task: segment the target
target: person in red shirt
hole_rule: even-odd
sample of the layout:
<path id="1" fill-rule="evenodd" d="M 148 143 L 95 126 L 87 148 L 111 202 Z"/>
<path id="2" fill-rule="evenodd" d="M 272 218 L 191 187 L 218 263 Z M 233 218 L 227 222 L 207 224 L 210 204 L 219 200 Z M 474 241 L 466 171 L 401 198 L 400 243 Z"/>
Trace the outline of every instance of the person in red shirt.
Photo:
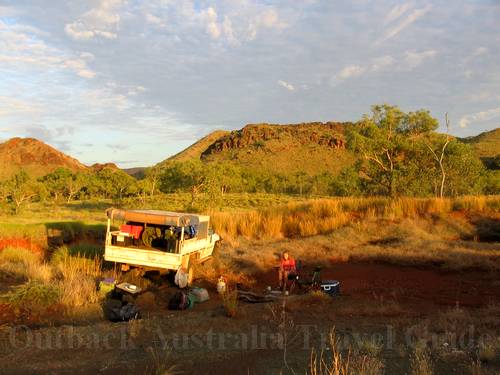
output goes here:
<path id="1" fill-rule="evenodd" d="M 287 286 L 288 276 L 296 273 L 296 264 L 294 259 L 290 256 L 288 251 L 284 251 L 280 260 L 279 270 L 278 274 L 279 280 L 279 288 L 285 290 Z"/>

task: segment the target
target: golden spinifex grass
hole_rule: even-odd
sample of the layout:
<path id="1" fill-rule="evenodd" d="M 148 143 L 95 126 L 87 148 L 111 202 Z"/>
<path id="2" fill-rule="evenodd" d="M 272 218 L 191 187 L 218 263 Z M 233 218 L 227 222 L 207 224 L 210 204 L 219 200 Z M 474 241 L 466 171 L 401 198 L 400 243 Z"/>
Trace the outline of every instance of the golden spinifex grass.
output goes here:
<path id="1" fill-rule="evenodd" d="M 307 374 L 314 375 L 378 375 L 384 373 L 384 365 L 379 346 L 376 351 L 371 351 L 363 354 L 354 348 L 349 348 L 344 351 L 340 350 L 340 342 L 335 333 L 335 328 L 330 332 L 328 353 L 322 350 L 319 354 L 313 349 L 310 355 Z"/>
<path id="2" fill-rule="evenodd" d="M 366 219 L 379 218 L 393 219 L 410 218 L 434 214 L 441 215 L 456 211 L 463 210 L 476 213 L 500 212 L 500 196 L 470 196 L 446 199 L 430 198 L 401 198 L 395 199 L 372 197 L 374 198 L 338 198 L 311 200 L 304 203 L 290 203 L 285 205 L 249 211 L 228 213 L 224 212 L 211 212 L 213 228 L 224 237 L 235 238 L 240 236 L 252 239 L 270 239 L 302 237 L 329 233 L 348 224 Z"/>
<path id="3" fill-rule="evenodd" d="M 51 297 L 48 301 L 70 308 L 78 307 L 97 302 L 99 297 L 96 288 L 96 281 L 102 274 L 102 258 L 97 256 L 93 258 L 87 258 L 78 254 L 70 255 L 66 246 L 55 251 L 50 260 L 46 260 L 42 255 L 23 248 L 7 248 L 0 252 L 0 276 L 17 279 L 25 282 L 16 291 L 5 296 L 8 303 L 15 305 L 21 303 L 22 307 L 30 308 L 30 302 L 35 302 L 46 295 Z"/>

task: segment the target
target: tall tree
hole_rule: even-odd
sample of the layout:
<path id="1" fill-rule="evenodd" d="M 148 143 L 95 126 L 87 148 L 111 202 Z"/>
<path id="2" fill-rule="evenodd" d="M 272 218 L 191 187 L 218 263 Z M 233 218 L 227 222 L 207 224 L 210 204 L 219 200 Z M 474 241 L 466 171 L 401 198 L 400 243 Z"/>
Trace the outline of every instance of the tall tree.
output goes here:
<path id="1" fill-rule="evenodd" d="M 14 205 L 14 210 L 16 214 L 19 213 L 20 208 L 22 204 L 29 201 L 35 197 L 38 193 L 38 187 L 35 181 L 33 181 L 27 173 L 23 169 L 20 172 L 10 178 L 5 184 L 5 189 L 7 196 Z"/>
<path id="2" fill-rule="evenodd" d="M 402 111 L 397 107 L 384 104 L 373 106 L 371 116 L 366 115 L 354 126 L 350 128 L 347 135 L 349 147 L 355 152 L 360 154 L 366 163 L 363 171 L 366 177 L 371 183 L 374 193 L 388 194 L 393 197 L 396 193 L 396 177 L 398 166 L 401 162 L 404 156 L 404 149 L 400 146 L 403 144 L 401 128 L 404 115 Z"/>

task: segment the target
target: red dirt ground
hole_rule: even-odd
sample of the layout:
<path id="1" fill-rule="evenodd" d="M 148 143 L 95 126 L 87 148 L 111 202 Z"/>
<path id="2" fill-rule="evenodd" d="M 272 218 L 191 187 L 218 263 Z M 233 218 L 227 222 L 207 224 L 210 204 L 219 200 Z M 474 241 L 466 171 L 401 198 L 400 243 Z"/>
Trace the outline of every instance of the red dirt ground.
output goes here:
<path id="1" fill-rule="evenodd" d="M 395 300 L 417 306 L 418 311 L 424 311 L 437 305 L 446 306 L 457 306 L 479 307 L 498 302 L 500 294 L 500 284 L 498 280 L 498 274 L 478 271 L 457 272 L 447 271 L 431 268 L 421 268 L 372 263 L 353 263 L 349 262 L 335 264 L 321 271 L 322 280 L 340 280 L 342 295 L 347 296 L 375 299 Z M 277 283 L 277 273 L 273 270 L 267 273 L 255 275 L 257 282 L 256 288 L 264 288 L 269 285 L 275 288 Z M 300 272 L 302 280 L 309 280 L 313 270 L 305 268 Z"/>
<path id="2" fill-rule="evenodd" d="M 32 243 L 29 239 L 23 238 L 1 238 L 0 241 L 0 251 L 7 247 L 22 248 L 31 250 L 32 252 L 39 253 L 43 253 L 43 252 L 42 248 L 38 245 Z"/>

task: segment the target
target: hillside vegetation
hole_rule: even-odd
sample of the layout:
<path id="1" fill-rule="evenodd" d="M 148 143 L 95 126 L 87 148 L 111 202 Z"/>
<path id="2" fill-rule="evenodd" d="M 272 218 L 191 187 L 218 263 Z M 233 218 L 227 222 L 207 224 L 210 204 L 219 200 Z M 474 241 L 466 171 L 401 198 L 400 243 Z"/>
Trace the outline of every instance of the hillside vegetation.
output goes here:
<path id="1" fill-rule="evenodd" d="M 490 131 L 483 132 L 476 136 L 464 138 L 463 137 L 462 141 L 471 145 L 475 152 L 477 156 L 481 157 L 492 158 L 500 154 L 500 128 L 497 128 Z"/>

